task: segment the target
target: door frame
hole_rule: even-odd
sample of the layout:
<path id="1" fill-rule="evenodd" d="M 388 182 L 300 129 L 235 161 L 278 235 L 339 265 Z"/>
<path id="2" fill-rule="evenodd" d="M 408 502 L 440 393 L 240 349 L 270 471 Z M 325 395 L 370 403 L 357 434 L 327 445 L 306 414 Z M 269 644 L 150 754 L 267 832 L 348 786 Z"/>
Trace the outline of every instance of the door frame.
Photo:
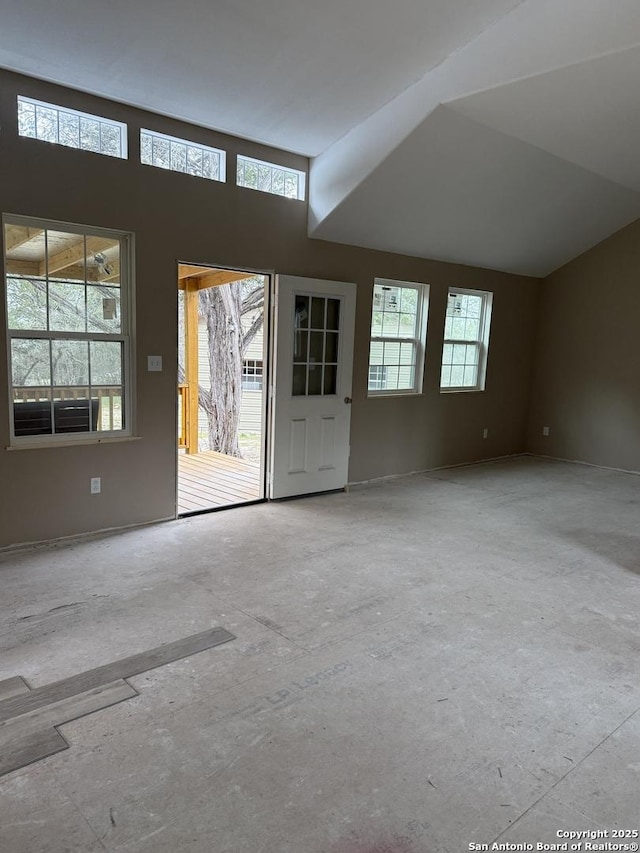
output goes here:
<path id="1" fill-rule="evenodd" d="M 261 468 L 260 477 L 261 497 L 238 504 L 231 504 L 227 506 L 205 508 L 180 514 L 178 510 L 179 465 L 178 454 L 178 446 L 176 440 L 175 465 L 175 518 L 188 517 L 267 501 L 270 466 L 271 442 L 272 357 L 274 331 L 272 306 L 275 287 L 276 271 L 219 263 L 176 259 L 174 281 L 179 282 L 179 266 L 209 267 L 213 270 L 227 270 L 231 272 L 246 272 L 248 278 L 252 275 L 260 275 L 266 278 L 265 283 L 263 333 L 263 394 L 261 418 Z M 175 411 L 174 434 L 177 438 L 179 426 L 178 397 L 175 393 Z M 178 386 L 177 361 L 174 386 Z M 179 335 L 178 319 L 176 315 L 176 336 Z M 176 337 L 176 348 L 179 341 Z"/>

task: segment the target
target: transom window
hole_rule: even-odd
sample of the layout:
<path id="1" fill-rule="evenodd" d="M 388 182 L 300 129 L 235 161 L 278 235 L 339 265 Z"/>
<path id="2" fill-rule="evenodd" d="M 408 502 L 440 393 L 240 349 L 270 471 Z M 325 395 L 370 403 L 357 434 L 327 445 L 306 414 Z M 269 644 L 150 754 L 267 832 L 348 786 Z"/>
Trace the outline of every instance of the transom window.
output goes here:
<path id="1" fill-rule="evenodd" d="M 226 181 L 226 155 L 224 151 L 194 142 L 165 135 L 154 131 L 143 129 L 140 136 L 140 157 L 143 164 L 217 181 Z"/>
<path id="2" fill-rule="evenodd" d="M 426 337 L 426 303 L 428 291 L 428 285 L 384 279 L 375 279 L 374 285 L 371 330 L 368 384 L 369 395 L 383 394 L 420 393 L 422 386 L 425 341 Z"/>
<path id="3" fill-rule="evenodd" d="M 18 96 L 18 132 L 20 136 L 32 138 L 81 150 L 89 151 L 123 159 L 127 159 L 127 127 L 124 123 L 35 100 L 22 96 Z"/>
<path id="4" fill-rule="evenodd" d="M 12 444 L 28 443 L 46 436 L 53 440 L 73 434 L 82 439 L 89 433 L 102 438 L 130 433 L 129 374 L 130 370 L 129 303 L 130 235 L 116 232 L 7 216 L 4 221 L 5 285 L 9 347 L 9 368 Z"/>
<path id="5" fill-rule="evenodd" d="M 492 297 L 490 292 L 450 288 L 448 293 L 441 374 L 441 389 L 447 391 L 482 390 L 485 385 Z"/>
<path id="6" fill-rule="evenodd" d="M 304 200 L 306 177 L 304 172 L 242 155 L 237 156 L 237 186 L 249 188 L 293 199 Z"/>
<path id="7" fill-rule="evenodd" d="M 242 376 L 242 390 L 250 390 L 261 391 L 263 386 L 263 361 L 254 359 L 246 359 L 243 361 Z"/>

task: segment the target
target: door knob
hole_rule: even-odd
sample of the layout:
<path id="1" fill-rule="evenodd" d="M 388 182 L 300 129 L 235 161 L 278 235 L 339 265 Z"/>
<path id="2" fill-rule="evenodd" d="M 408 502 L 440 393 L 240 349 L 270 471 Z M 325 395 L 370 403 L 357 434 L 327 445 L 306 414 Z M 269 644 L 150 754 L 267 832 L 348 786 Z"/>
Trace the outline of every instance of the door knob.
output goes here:
<path id="1" fill-rule="evenodd" d="M 348 396 L 345 396 L 344 401 L 345 404 L 351 404 L 352 402 L 352 398 Z"/>

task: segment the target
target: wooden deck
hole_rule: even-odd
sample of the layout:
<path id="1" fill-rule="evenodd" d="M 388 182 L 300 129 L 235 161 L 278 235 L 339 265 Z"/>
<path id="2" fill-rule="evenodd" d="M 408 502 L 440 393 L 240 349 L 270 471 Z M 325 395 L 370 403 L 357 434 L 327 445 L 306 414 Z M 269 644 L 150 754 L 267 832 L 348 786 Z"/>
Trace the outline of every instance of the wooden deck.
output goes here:
<path id="1" fill-rule="evenodd" d="M 178 453 L 178 514 L 193 512 L 256 500 L 261 497 L 260 469 L 257 464 L 225 455 L 214 451 L 206 451 L 196 454 L 187 454 L 182 452 Z"/>

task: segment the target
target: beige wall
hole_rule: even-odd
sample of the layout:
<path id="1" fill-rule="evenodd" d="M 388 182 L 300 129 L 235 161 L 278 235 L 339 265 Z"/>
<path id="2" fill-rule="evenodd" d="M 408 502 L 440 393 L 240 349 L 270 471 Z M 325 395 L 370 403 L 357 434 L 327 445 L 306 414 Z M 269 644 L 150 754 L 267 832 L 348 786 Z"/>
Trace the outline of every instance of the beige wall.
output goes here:
<path id="1" fill-rule="evenodd" d="M 640 315 L 640 224 L 639 220 L 551 275 L 542 286 L 534 378 L 532 384 L 528 447 L 531 452 L 640 472 L 640 357 L 638 347 L 638 319 Z M 542 436 L 542 426 L 549 426 L 549 437 Z"/>
<path id="2" fill-rule="evenodd" d="M 0 546 L 171 517 L 175 514 L 176 308 L 176 263 L 184 261 L 357 282 L 358 292 L 352 421 L 350 480 L 355 481 L 519 452 L 524 450 L 532 349 L 539 282 L 531 279 L 312 240 L 306 236 L 306 205 L 233 186 L 237 152 L 305 169 L 304 159 L 37 81 L 0 72 L 0 211 L 130 231 L 136 236 L 137 441 L 106 445 L 8 451 L 8 396 L 5 346 L 0 347 L 0 480 L 2 487 Z M 425 389 L 420 397 L 366 399 L 369 324 L 374 276 L 425 282 L 431 284 Z M 440 395 L 438 385 L 446 295 L 448 285 L 492 290 L 494 297 L 487 389 L 480 393 Z M 130 125 L 128 162 L 17 137 L 15 95 L 20 94 L 125 121 Z M 229 184 L 215 183 L 139 165 L 137 142 L 141 125 L 227 149 Z M 166 370 L 160 374 L 145 371 L 147 354 L 162 354 Z M 102 476 L 102 494 L 89 496 L 89 477 Z M 489 439 L 482 440 L 482 427 L 489 427 Z M 5 327 L 3 303 L 0 329 Z"/>

